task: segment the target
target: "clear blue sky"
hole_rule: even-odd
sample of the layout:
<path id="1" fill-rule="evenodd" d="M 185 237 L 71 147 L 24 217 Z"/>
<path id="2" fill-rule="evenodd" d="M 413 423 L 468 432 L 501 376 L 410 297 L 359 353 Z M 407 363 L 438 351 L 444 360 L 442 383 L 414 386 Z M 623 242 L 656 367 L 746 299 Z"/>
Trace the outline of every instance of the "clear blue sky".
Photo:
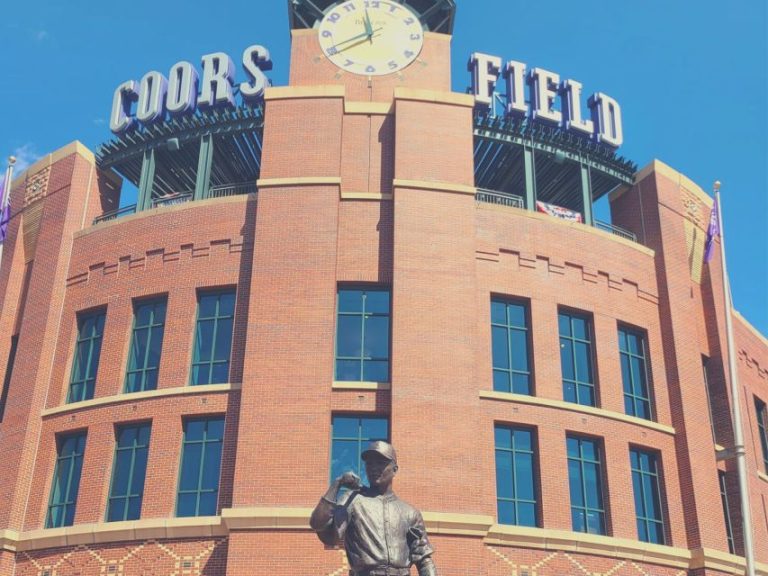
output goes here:
<path id="1" fill-rule="evenodd" d="M 548 69 L 584 83 L 585 92 L 602 91 L 619 100 L 623 110 L 625 143 L 620 153 L 643 166 L 656 157 L 683 173 L 709 192 L 713 180 L 721 180 L 729 264 L 736 308 L 763 334 L 768 334 L 768 20 L 765 0 L 645 0 L 641 1 L 591 0 L 459 0 L 453 47 L 454 90 L 464 91 L 469 81 L 466 62 L 471 51 L 480 51 Z M 128 1 L 38 0 L 4 4 L 0 23 L 0 158 L 14 153 L 23 165 L 76 139 L 93 149 L 110 138 L 108 123 L 112 94 L 117 84 L 155 69 L 165 73 L 178 60 L 198 61 L 203 54 L 223 50 L 238 63 L 243 49 L 256 42 L 270 48 L 275 66 L 270 75 L 275 86 L 287 83 L 289 43 L 286 0 L 201 2 L 197 0 Z"/>

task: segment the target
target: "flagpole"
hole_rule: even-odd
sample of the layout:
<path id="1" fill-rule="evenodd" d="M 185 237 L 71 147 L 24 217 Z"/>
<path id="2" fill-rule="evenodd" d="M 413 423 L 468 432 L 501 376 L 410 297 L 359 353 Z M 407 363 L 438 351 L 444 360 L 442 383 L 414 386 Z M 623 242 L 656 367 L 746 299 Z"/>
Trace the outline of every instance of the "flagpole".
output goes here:
<path id="1" fill-rule="evenodd" d="M 17 160 L 15 156 L 10 156 L 8 159 L 8 165 L 6 171 L 3 189 L 2 201 L 0 204 L 0 220 L 9 201 L 12 187 L 13 167 Z M 5 241 L 0 242 L 0 268 L 2 263 L 3 252 Z M 10 223 L 6 223 L 6 227 L 10 226 Z"/>
<path id="2" fill-rule="evenodd" d="M 720 181 L 715 181 L 714 186 L 715 198 L 721 247 L 720 253 L 725 309 L 725 316 L 727 343 L 727 351 L 732 402 L 732 413 L 734 428 L 734 444 L 733 448 L 736 455 L 737 471 L 741 504 L 743 539 L 746 569 L 746 576 L 755 576 L 754 553 L 746 458 L 741 416 L 739 385 L 738 381 L 732 321 L 732 300 L 726 265 L 724 232 L 720 196 Z"/>

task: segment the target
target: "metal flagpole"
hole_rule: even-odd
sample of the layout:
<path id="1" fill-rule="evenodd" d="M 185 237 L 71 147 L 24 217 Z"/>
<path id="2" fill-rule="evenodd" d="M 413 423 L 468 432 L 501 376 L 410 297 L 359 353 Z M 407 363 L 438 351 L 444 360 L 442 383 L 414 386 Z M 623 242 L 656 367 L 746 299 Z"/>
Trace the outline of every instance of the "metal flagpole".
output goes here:
<path id="1" fill-rule="evenodd" d="M 12 185 L 13 168 L 17 158 L 11 155 L 8 159 L 8 165 L 6 171 L 3 189 L 2 201 L 0 204 L 0 220 L 5 211 L 5 208 L 9 202 Z M 0 244 L 0 267 L 2 264 L 3 250 L 5 242 L 5 238 Z M 10 225 L 10 223 L 6 223 L 6 227 Z"/>
<path id="2" fill-rule="evenodd" d="M 752 536 L 752 527 L 747 475 L 746 454 L 741 417 L 740 397 L 733 335 L 732 316 L 732 305 L 731 294 L 726 265 L 724 232 L 720 199 L 720 182 L 716 181 L 714 185 L 715 199 L 717 206 L 717 214 L 721 247 L 720 251 L 725 309 L 725 317 L 727 341 L 727 348 L 732 404 L 732 412 L 734 431 L 734 450 L 736 458 L 741 505 L 743 539 L 746 568 L 746 576 L 755 576 L 754 551 Z"/>

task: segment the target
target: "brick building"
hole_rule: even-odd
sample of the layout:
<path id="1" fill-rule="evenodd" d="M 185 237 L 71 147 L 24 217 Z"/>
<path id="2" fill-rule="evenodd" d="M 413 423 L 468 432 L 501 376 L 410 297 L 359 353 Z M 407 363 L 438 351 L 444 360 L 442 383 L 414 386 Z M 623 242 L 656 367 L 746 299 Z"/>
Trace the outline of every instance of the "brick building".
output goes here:
<path id="1" fill-rule="evenodd" d="M 333 473 L 359 465 L 359 447 L 369 438 L 389 438 L 399 451 L 397 493 L 423 510 L 441 574 L 502 576 L 739 574 L 745 571 L 730 409 L 722 284 L 719 259 L 701 264 L 711 200 L 698 185 L 658 160 L 626 177 L 627 164 L 600 151 L 575 157 L 564 144 L 487 137 L 495 122 L 478 116 L 472 96 L 450 92 L 451 1 L 409 2 L 427 30 L 418 60 L 396 73 L 378 76 L 344 74 L 323 56 L 312 14 L 301 1 L 293 6 L 290 85 L 267 89 L 263 106 L 220 115 L 199 114 L 193 126 L 173 121 L 104 146 L 97 156 L 77 142 L 50 154 L 14 180 L 10 199 L 15 208 L 0 270 L 0 374 L 4 375 L 0 412 L 0 576 L 57 576 L 105 574 L 339 576 L 347 571 L 343 550 L 324 549 L 308 526 L 309 514 Z M 768 342 L 735 312 L 735 333 L 757 572 L 768 576 Z M 536 201 L 558 200 L 583 220 L 572 222 L 533 210 Z M 597 227 L 590 203 L 610 191 L 612 227 Z M 124 178 L 139 186 L 137 207 L 116 211 Z"/>

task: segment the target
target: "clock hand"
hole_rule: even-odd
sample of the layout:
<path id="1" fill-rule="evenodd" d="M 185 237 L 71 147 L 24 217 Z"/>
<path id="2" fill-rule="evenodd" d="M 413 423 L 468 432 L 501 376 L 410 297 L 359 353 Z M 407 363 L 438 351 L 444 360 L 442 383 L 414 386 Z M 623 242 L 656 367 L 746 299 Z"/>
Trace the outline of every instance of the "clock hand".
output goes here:
<path id="1" fill-rule="evenodd" d="M 334 50 L 334 54 L 337 54 L 364 43 L 368 40 L 374 37 L 375 33 L 381 30 L 383 28 L 379 28 L 372 31 L 371 35 L 363 34 L 347 40 L 336 45 L 328 50 Z M 341 44 L 348 44 L 340 49 L 335 48 Z M 355 40 L 359 40 L 351 44 L 348 43 L 352 41 Z"/>
<path id="2" fill-rule="evenodd" d="M 365 18 L 364 23 L 366 31 L 370 38 L 373 34 L 373 29 L 372 25 L 367 8 L 365 10 Z"/>

